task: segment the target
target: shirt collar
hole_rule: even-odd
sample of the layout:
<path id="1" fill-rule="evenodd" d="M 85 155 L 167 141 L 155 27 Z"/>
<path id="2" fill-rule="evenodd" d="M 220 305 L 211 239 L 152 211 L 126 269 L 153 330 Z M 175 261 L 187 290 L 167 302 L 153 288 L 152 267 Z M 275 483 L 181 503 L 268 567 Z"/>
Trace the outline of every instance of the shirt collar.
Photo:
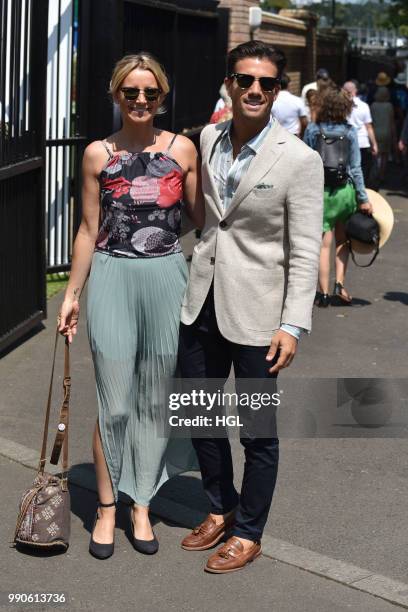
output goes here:
<path id="1" fill-rule="evenodd" d="M 275 119 L 271 116 L 267 125 L 263 129 L 262 131 L 257 134 L 249 141 L 243 145 L 242 149 L 247 148 L 251 149 L 255 155 L 257 153 L 263 142 Z M 226 129 L 222 137 L 222 141 L 226 142 L 232 149 L 232 144 L 230 136 L 231 126 L 232 128 L 232 121 L 228 129 Z"/>

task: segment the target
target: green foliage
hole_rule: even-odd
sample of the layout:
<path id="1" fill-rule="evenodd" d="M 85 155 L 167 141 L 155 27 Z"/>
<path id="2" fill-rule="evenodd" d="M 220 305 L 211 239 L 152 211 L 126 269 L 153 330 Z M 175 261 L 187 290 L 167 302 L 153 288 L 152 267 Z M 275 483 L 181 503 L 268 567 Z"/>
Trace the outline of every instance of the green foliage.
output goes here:
<path id="1" fill-rule="evenodd" d="M 284 9 L 293 8 L 293 5 L 290 0 L 263 0 L 260 4 L 261 8 L 266 11 L 273 12 L 277 12 L 281 9 Z"/>
<path id="2" fill-rule="evenodd" d="M 336 26 L 341 27 L 381 28 L 386 26 L 384 17 L 387 13 L 388 3 L 383 0 L 368 0 L 367 2 L 355 3 L 350 2 L 342 3 L 337 1 L 335 6 Z M 332 0 L 324 0 L 320 3 L 313 3 L 307 6 L 308 9 L 318 14 L 321 18 L 325 18 L 320 25 L 330 26 L 332 19 Z M 408 0 L 401 0 L 404 3 Z"/>
<path id="3" fill-rule="evenodd" d="M 385 14 L 384 23 L 387 26 L 399 29 L 400 34 L 404 36 L 408 36 L 408 4 L 407 0 L 391 0 L 388 6 Z"/>
<path id="4" fill-rule="evenodd" d="M 66 287 L 69 279 L 69 274 L 64 272 L 60 273 L 55 273 L 47 274 L 46 279 L 47 299 L 53 296 Z"/>

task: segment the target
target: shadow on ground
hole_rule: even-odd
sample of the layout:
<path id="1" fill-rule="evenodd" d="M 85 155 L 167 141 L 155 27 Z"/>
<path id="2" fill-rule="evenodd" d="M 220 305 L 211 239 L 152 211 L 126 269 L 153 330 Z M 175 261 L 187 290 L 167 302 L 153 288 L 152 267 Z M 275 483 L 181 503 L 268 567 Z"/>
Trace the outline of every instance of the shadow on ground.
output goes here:
<path id="1" fill-rule="evenodd" d="M 402 292 L 386 292 L 383 297 L 385 300 L 392 301 L 396 301 L 401 303 L 405 305 L 408 305 L 408 293 Z"/>

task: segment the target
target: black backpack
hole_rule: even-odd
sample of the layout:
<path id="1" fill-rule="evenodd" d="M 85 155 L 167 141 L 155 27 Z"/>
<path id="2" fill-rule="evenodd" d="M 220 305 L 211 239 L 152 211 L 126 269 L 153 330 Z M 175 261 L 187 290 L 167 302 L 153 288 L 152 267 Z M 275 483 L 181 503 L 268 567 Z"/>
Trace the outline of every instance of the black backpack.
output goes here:
<path id="1" fill-rule="evenodd" d="M 337 188 L 345 185 L 349 178 L 347 171 L 350 155 L 350 144 L 346 132 L 342 135 L 336 136 L 332 136 L 325 134 L 321 127 L 316 139 L 316 150 L 322 158 L 324 169 L 324 183 L 326 187 Z"/>

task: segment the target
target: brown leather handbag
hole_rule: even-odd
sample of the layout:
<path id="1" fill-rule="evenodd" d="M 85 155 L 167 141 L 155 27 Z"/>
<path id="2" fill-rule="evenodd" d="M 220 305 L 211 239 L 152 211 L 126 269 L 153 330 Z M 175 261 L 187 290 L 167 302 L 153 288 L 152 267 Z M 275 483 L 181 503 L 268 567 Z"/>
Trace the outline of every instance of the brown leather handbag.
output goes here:
<path id="1" fill-rule="evenodd" d="M 64 394 L 60 414 L 57 432 L 50 461 L 51 464 L 57 465 L 62 451 L 62 475 L 53 475 L 44 471 L 46 460 L 46 451 L 56 354 L 59 334 L 56 330 L 50 382 L 46 410 L 40 461 L 37 474 L 31 487 L 23 494 L 20 504 L 18 517 L 13 541 L 18 548 L 25 548 L 46 550 L 57 549 L 67 550 L 69 545 L 70 529 L 70 498 L 67 475 L 68 467 L 68 440 L 69 406 L 71 382 L 68 338 L 65 342 L 63 389 Z"/>

